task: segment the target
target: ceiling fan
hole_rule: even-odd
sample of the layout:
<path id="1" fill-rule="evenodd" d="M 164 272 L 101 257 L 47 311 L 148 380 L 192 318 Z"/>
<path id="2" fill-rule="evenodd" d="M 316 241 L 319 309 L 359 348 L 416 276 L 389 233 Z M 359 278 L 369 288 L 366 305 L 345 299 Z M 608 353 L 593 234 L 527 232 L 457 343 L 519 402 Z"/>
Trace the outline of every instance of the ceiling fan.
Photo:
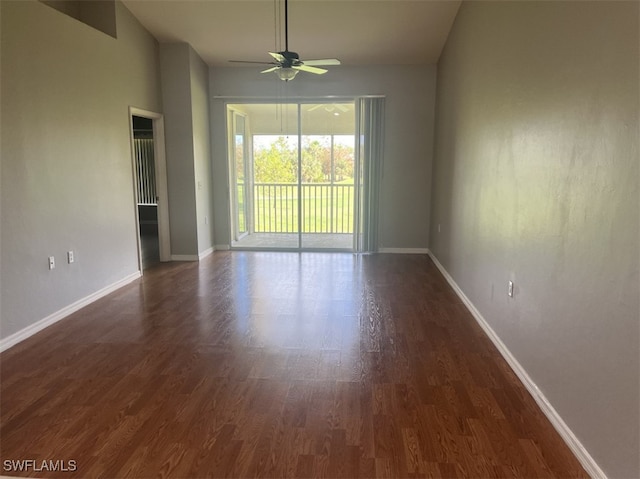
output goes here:
<path id="1" fill-rule="evenodd" d="M 272 56 L 275 61 L 269 62 L 230 60 L 230 62 L 239 63 L 249 63 L 275 65 L 260 72 L 265 73 L 275 72 L 278 77 L 284 81 L 289 81 L 295 78 L 299 71 L 303 71 L 315 74 L 323 74 L 329 71 L 323 68 L 317 68 L 320 66 L 326 66 L 341 65 L 340 59 L 300 60 L 298 53 L 288 50 L 288 0 L 285 0 L 285 50 L 280 52 L 267 52 Z"/>
<path id="2" fill-rule="evenodd" d="M 326 112 L 330 113 L 337 109 L 344 113 L 349 112 L 349 107 L 343 104 L 339 103 L 324 103 L 320 104 L 317 104 L 310 107 L 308 109 L 309 112 L 317 110 L 321 108 L 325 110 Z"/>

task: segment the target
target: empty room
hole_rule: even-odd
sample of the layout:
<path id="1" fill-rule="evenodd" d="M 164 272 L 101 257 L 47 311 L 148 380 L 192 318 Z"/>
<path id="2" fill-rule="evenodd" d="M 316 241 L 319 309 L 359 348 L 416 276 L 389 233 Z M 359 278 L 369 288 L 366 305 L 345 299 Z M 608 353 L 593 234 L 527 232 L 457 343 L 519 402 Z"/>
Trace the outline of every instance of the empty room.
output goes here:
<path id="1" fill-rule="evenodd" d="M 228 477 L 427 478 L 640 478 L 640 3 L 636 1 L 282 0 L 0 0 L 0 183 L 0 477 L 181 478 Z"/>

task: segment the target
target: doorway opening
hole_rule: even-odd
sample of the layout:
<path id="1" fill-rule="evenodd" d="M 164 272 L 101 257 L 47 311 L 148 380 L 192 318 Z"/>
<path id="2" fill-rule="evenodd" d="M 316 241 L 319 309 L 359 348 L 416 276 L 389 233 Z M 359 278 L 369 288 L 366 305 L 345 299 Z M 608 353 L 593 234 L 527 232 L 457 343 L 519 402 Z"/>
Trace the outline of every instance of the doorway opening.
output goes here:
<path id="1" fill-rule="evenodd" d="M 137 178 L 137 190 L 138 228 L 142 261 L 142 268 L 146 269 L 160 262 L 157 201 L 155 173 L 155 163 L 153 129 L 153 120 L 133 115 L 132 119 Z"/>
<path id="2" fill-rule="evenodd" d="M 242 249 L 328 250 L 354 251 L 358 190 L 356 130 L 355 101 L 301 102 L 284 104 L 268 103 L 239 103 L 226 105 L 229 137 L 230 207 L 231 247 Z"/>
<path id="3" fill-rule="evenodd" d="M 164 127 L 162 115 L 134 108 L 130 108 L 133 168 L 135 181 L 136 218 L 138 245 L 139 267 L 141 271 L 164 261 L 170 261 L 170 254 L 167 191 L 166 166 L 164 151 Z"/>

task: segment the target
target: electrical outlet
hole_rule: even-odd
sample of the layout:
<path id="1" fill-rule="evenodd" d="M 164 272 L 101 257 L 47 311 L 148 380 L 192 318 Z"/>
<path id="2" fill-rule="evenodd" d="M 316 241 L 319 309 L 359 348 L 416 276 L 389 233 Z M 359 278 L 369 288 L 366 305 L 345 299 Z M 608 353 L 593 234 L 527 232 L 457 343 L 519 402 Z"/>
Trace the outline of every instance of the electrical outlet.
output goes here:
<path id="1" fill-rule="evenodd" d="M 513 281 L 509 281 L 508 286 L 508 295 L 509 297 L 513 297 L 514 295 L 514 285 Z"/>
<path id="2" fill-rule="evenodd" d="M 55 267 L 55 260 L 54 256 L 49 256 L 48 259 L 49 270 L 53 270 Z"/>
<path id="3" fill-rule="evenodd" d="M 208 224 L 208 216 L 204 216 L 204 223 L 207 224 Z"/>
<path id="4" fill-rule="evenodd" d="M 70 264 L 74 263 L 74 253 L 73 251 L 69 251 L 68 250 L 67 255 L 68 264 Z"/>

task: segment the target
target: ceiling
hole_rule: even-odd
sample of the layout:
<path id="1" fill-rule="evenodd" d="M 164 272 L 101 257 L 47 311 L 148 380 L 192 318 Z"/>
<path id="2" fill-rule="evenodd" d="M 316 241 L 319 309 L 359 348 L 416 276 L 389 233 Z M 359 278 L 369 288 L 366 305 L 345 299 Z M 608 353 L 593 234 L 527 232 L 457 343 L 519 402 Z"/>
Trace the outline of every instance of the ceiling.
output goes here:
<path id="1" fill-rule="evenodd" d="M 298 52 L 301 59 L 339 58 L 344 65 L 423 65 L 436 63 L 461 2 L 457 0 L 289 0 L 289 50 Z M 282 0 L 123 0 L 124 4 L 159 42 L 188 42 L 209 66 L 237 66 L 227 60 L 272 61 L 266 51 L 284 51 L 284 8 Z M 276 30 L 282 33 L 280 44 L 276 46 Z M 279 9 L 280 27 L 276 26 L 276 13 Z"/>

